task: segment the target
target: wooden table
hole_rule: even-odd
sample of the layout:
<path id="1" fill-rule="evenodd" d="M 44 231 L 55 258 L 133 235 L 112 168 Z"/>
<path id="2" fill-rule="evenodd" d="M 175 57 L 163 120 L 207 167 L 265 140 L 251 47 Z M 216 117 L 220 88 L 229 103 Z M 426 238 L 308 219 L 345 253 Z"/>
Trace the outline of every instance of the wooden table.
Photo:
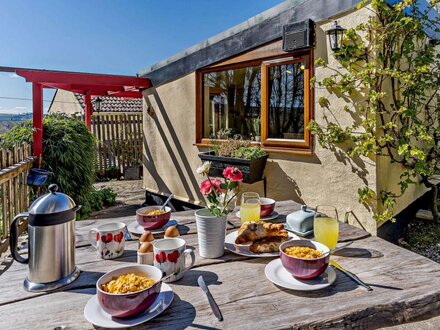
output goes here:
<path id="1" fill-rule="evenodd" d="M 341 240 L 355 240 L 353 244 L 332 257 L 346 268 L 354 272 L 375 289 L 369 292 L 357 285 L 342 273 L 338 272 L 336 282 L 328 288 L 313 292 L 296 292 L 279 288 L 267 280 L 264 274 L 264 268 L 271 259 L 249 258 L 227 252 L 220 259 L 201 259 L 197 253 L 197 237 L 193 211 L 173 213 L 173 218 L 178 221 L 180 230 L 188 245 L 196 250 L 196 262 L 194 268 L 187 272 L 182 280 L 170 284 L 175 293 L 174 302 L 163 314 L 137 328 L 178 329 L 190 328 L 201 329 L 263 329 L 286 328 L 373 328 L 431 317 L 440 311 L 440 265 L 432 261 L 376 237 L 372 237 L 363 230 L 341 223 Z M 87 329 L 94 328 L 84 319 L 83 310 L 85 305 L 95 292 L 95 281 L 104 273 L 120 266 L 136 262 L 137 241 L 127 242 L 124 256 L 115 260 L 101 260 L 87 241 L 87 231 L 99 223 L 118 221 L 130 223 L 134 216 L 102 220 L 77 222 L 77 264 L 82 272 L 79 279 L 61 291 L 49 293 L 29 293 L 24 291 L 22 284 L 28 268 L 16 262 L 3 261 L 0 279 L 0 312 L 2 329 Z M 198 275 L 203 275 L 224 316 L 224 322 L 218 322 L 211 310 L 204 294 L 197 284 Z M 277 203 L 276 211 L 283 215 L 299 209 L 299 205 L 291 201 Z M 232 213 L 227 231 L 235 230 L 241 223 Z M 282 215 L 278 221 L 286 218 Z"/>

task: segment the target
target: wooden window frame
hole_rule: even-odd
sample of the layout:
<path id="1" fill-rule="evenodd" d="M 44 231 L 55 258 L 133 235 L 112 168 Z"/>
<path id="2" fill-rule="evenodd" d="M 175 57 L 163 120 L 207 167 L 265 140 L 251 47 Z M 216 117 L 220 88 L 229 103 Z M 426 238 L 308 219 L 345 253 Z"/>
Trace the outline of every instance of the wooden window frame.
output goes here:
<path id="1" fill-rule="evenodd" d="M 307 149 L 311 149 L 311 135 L 308 127 L 311 117 L 311 111 L 312 105 L 311 100 L 311 89 L 310 85 L 311 71 L 310 67 L 311 63 L 310 59 L 311 55 L 304 55 L 300 57 L 291 59 L 290 58 L 266 61 L 262 62 L 261 77 L 261 144 L 266 147 L 280 147 Z M 269 70 L 271 67 L 297 63 L 304 63 L 304 139 L 279 139 L 269 138 L 269 101 Z"/>
<path id="2" fill-rule="evenodd" d="M 313 76 L 314 70 L 313 63 L 314 53 L 312 48 L 307 50 L 289 53 L 282 53 L 268 57 L 236 62 L 229 60 L 227 65 L 216 64 L 196 71 L 196 89 L 196 98 L 195 102 L 196 108 L 195 128 L 196 146 L 207 147 L 212 144 L 212 139 L 207 138 L 203 138 L 203 74 L 247 67 L 256 66 L 261 67 L 261 128 L 261 143 L 254 144 L 260 144 L 263 149 L 272 152 L 289 153 L 293 154 L 310 155 L 313 149 L 311 134 L 307 127 L 309 122 L 313 117 L 313 90 L 310 85 L 310 81 Z M 304 140 L 267 139 L 268 131 L 267 121 L 268 115 L 268 73 L 269 67 L 282 64 L 300 62 L 304 63 L 305 67 L 304 72 Z M 216 139 L 216 141 L 226 141 Z"/>

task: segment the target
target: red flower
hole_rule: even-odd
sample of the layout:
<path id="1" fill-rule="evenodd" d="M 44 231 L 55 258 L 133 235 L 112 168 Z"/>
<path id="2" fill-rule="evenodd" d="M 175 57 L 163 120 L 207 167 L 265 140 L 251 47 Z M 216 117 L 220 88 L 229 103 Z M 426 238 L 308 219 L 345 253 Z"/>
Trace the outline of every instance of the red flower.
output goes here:
<path id="1" fill-rule="evenodd" d="M 96 241 L 99 241 L 100 240 L 100 236 L 99 232 L 96 232 Z"/>
<path id="2" fill-rule="evenodd" d="M 176 263 L 180 255 L 179 251 L 177 250 L 176 250 L 171 253 L 167 254 L 167 258 L 169 262 Z"/>
<path id="3" fill-rule="evenodd" d="M 200 186 L 200 191 L 203 195 L 207 195 L 211 193 L 213 190 L 217 192 L 218 193 L 224 192 L 224 190 L 220 188 L 220 184 L 223 182 L 220 179 L 216 178 L 210 178 L 212 179 L 207 179 L 202 182 Z"/>
<path id="4" fill-rule="evenodd" d="M 120 233 L 114 236 L 114 240 L 119 243 L 119 241 L 120 243 L 123 237 L 123 232 L 121 231 Z"/>
<path id="5" fill-rule="evenodd" d="M 164 263 L 166 260 L 166 253 L 162 251 L 162 252 L 157 253 L 155 256 L 156 261 L 159 263 Z"/>
<path id="6" fill-rule="evenodd" d="M 105 236 L 105 234 L 101 236 L 101 240 L 105 243 L 108 243 L 112 241 L 113 237 L 114 236 L 110 233 L 106 234 Z"/>
<path id="7" fill-rule="evenodd" d="M 242 172 L 236 167 L 230 166 L 224 169 L 222 174 L 225 178 L 230 180 L 233 181 L 241 181 L 243 180 L 243 176 Z"/>

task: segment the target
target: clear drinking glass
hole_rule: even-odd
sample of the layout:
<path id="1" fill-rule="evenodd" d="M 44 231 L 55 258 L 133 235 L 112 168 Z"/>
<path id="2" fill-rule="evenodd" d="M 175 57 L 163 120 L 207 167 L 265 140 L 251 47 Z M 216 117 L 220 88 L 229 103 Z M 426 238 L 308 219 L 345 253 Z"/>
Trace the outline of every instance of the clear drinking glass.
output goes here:
<path id="1" fill-rule="evenodd" d="M 327 246 L 331 251 L 336 247 L 338 240 L 339 229 L 338 220 L 338 214 L 336 208 L 332 206 L 321 205 L 316 207 L 316 213 L 314 217 L 314 239 L 319 242 Z"/>
<path id="2" fill-rule="evenodd" d="M 246 192 L 242 194 L 241 201 L 240 214 L 241 222 L 244 223 L 249 221 L 253 221 L 257 222 L 260 221 L 260 201 L 258 193 L 252 192 Z"/>

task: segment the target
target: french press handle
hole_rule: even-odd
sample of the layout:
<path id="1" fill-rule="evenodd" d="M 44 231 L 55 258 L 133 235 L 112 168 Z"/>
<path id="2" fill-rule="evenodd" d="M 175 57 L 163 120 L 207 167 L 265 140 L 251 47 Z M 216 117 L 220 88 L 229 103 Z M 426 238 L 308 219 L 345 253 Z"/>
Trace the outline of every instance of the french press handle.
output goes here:
<path id="1" fill-rule="evenodd" d="M 18 240 L 18 220 L 22 218 L 29 217 L 29 213 L 27 212 L 23 212 L 14 217 L 10 227 L 10 248 L 12 255 L 13 258 L 18 262 L 24 264 L 28 264 L 29 261 L 28 258 L 24 258 L 19 254 L 17 250 Z"/>

